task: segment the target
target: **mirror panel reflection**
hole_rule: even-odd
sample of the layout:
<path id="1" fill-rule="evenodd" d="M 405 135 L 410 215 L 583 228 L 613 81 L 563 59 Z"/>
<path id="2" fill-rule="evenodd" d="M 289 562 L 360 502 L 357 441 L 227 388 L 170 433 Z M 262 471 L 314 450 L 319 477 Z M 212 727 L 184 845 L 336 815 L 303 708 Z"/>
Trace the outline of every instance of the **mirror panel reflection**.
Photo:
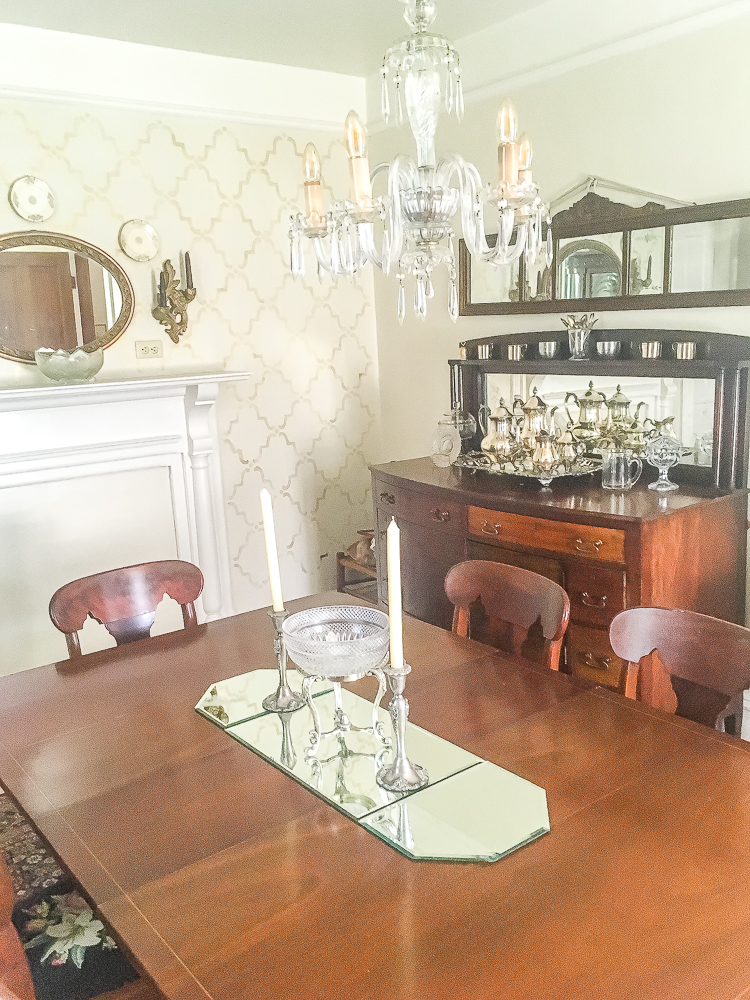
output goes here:
<path id="1" fill-rule="evenodd" d="M 629 295 L 649 295 L 662 294 L 664 290 L 664 275 L 666 230 L 662 228 L 636 230 L 631 233 L 629 286 Z"/>
<path id="2" fill-rule="evenodd" d="M 553 258 L 550 264 L 542 257 L 532 262 L 523 257 L 511 268 L 495 268 L 470 256 L 462 240 L 459 255 L 460 311 L 462 315 L 506 314 L 555 311 L 555 301 L 576 301 L 575 309 L 633 308 L 632 303 L 616 301 L 636 296 L 643 300 L 643 308 L 750 304 L 750 200 L 668 208 L 653 202 L 639 208 L 612 202 L 591 193 L 553 218 Z M 555 274 L 554 290 L 550 275 Z M 681 298 L 670 302 L 671 295 Z"/>
<path id="3" fill-rule="evenodd" d="M 21 350 L 32 352 L 39 346 L 70 351 L 103 337 L 113 326 L 122 309 L 122 295 L 113 275 L 99 264 L 82 254 L 60 248 L 19 247 L 0 253 L 0 313 L 3 342 Z"/>
<path id="4" fill-rule="evenodd" d="M 596 239 L 560 240 L 558 254 L 559 266 L 558 275 L 558 299 L 571 299 L 611 297 L 620 295 L 622 276 L 622 233 L 605 235 Z"/>
<path id="5" fill-rule="evenodd" d="M 614 376 L 518 375 L 487 373 L 485 377 L 485 400 L 491 410 L 498 406 L 501 398 L 508 404 L 517 396 L 527 399 L 536 389 L 550 408 L 556 406 L 555 424 L 564 430 L 566 424 L 565 397 L 568 392 L 583 396 L 592 380 L 595 388 L 609 399 L 619 389 L 631 401 L 630 412 L 634 418 L 639 403 L 638 419 L 651 429 L 651 423 L 673 417 L 672 426 L 675 434 L 689 454 L 684 456 L 681 463 L 711 467 L 713 459 L 713 434 L 715 383 L 713 379 L 698 379 L 618 375 Z M 571 415 L 575 419 L 577 411 L 575 405 L 570 402 Z"/>
<path id="6" fill-rule="evenodd" d="M 106 347 L 122 333 L 130 320 L 133 310 L 132 287 L 123 269 L 107 255 L 88 244 L 63 236 L 33 232 L 0 237 L 0 355 L 21 361 L 34 362 L 34 350 L 41 347 L 70 351 L 82 346 Z"/>
<path id="7" fill-rule="evenodd" d="M 734 290 L 750 288 L 750 218 L 735 218 L 703 222 L 675 227 L 673 235 L 671 292 Z"/>

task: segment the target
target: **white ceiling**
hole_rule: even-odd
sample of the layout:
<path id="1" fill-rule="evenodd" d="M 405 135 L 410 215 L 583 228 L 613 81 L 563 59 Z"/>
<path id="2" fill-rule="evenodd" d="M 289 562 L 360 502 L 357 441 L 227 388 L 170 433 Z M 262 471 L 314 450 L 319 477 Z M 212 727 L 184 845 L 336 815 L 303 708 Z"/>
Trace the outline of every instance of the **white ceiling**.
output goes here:
<path id="1" fill-rule="evenodd" d="M 88 0 L 36 0 L 32 3 L 15 0 L 0 0 L 0 21 L 140 43 L 363 76 L 376 70 L 387 47 L 397 38 L 408 33 L 400 0 L 255 0 Z M 453 41 L 540 5 L 546 0 L 439 0 L 434 29 Z"/>

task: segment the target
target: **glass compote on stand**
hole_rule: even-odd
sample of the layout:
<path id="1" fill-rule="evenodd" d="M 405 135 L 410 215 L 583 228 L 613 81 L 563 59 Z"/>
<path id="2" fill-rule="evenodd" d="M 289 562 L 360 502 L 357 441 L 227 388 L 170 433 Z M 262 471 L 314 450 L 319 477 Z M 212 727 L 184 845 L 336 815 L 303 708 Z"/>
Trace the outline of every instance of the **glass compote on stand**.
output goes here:
<path id="1" fill-rule="evenodd" d="M 387 687 L 383 668 L 387 663 L 389 643 L 389 617 L 377 609 L 352 605 L 308 609 L 292 615 L 283 622 L 282 630 L 289 655 L 304 678 L 303 693 L 313 718 L 314 726 L 306 756 L 314 755 L 325 737 L 342 735 L 348 732 L 370 732 L 383 747 L 390 746 L 378 717 L 378 708 Z M 378 679 L 378 692 L 372 708 L 372 726 L 359 727 L 352 724 L 344 711 L 341 694 L 341 683 L 359 680 L 368 674 Z M 334 724 L 330 731 L 323 732 L 312 692 L 313 684 L 319 681 L 332 683 L 335 701 Z"/>
<path id="2" fill-rule="evenodd" d="M 676 464 L 682 455 L 682 447 L 679 441 L 673 437 L 665 434 L 659 434 L 648 442 L 645 449 L 645 455 L 647 462 L 658 470 L 659 476 L 655 482 L 649 484 L 648 488 L 658 492 L 673 491 L 679 489 L 679 485 L 669 480 L 668 470 Z"/>

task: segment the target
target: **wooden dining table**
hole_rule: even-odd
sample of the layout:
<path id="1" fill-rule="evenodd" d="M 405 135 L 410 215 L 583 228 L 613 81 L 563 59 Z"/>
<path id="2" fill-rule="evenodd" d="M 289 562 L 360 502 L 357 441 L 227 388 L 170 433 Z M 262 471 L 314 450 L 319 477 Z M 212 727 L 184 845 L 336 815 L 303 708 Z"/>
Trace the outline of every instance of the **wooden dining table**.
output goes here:
<path id="1" fill-rule="evenodd" d="M 193 711 L 211 682 L 275 664 L 269 615 L 260 610 L 0 679 L 0 784 L 14 797 L 82 886 L 140 970 L 171 1000 L 323 1000 L 476 1000 L 480 998 L 586 1000 L 737 1000 L 750 997 L 750 765 L 749 745 L 565 675 L 537 668 L 419 621 L 405 619 L 404 646 L 412 670 L 406 690 L 414 723 L 546 789 L 551 831 L 495 863 L 415 862 L 398 852 Z M 290 603 L 290 610 L 349 601 L 331 593 Z"/>

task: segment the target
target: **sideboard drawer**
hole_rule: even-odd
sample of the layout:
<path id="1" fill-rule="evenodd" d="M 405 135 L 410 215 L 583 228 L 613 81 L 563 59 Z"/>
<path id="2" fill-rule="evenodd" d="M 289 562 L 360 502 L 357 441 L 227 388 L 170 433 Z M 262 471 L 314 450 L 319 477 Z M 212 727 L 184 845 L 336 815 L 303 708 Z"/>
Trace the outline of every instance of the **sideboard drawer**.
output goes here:
<path id="1" fill-rule="evenodd" d="M 499 542 L 510 542 L 529 547 L 576 555 L 608 562 L 624 564 L 624 530 L 604 528 L 490 510 L 469 506 L 468 511 L 469 533 L 486 539 L 493 538 Z"/>
<path id="2" fill-rule="evenodd" d="M 618 613 L 625 609 L 625 574 L 622 568 L 611 566 L 596 566 L 580 561 L 574 561 L 569 564 L 567 572 L 566 587 L 571 602 L 571 621 L 607 627 Z"/>
<path id="3" fill-rule="evenodd" d="M 432 497 L 391 486 L 391 484 L 375 483 L 375 504 L 384 513 L 416 523 L 433 526 L 443 526 L 448 530 L 466 532 L 466 508 L 461 504 Z"/>
<path id="4" fill-rule="evenodd" d="M 609 644 L 608 631 L 585 627 L 571 623 L 566 631 L 566 660 L 568 668 L 573 675 L 586 678 L 606 687 L 616 690 L 623 690 L 625 662 L 615 655 Z"/>

